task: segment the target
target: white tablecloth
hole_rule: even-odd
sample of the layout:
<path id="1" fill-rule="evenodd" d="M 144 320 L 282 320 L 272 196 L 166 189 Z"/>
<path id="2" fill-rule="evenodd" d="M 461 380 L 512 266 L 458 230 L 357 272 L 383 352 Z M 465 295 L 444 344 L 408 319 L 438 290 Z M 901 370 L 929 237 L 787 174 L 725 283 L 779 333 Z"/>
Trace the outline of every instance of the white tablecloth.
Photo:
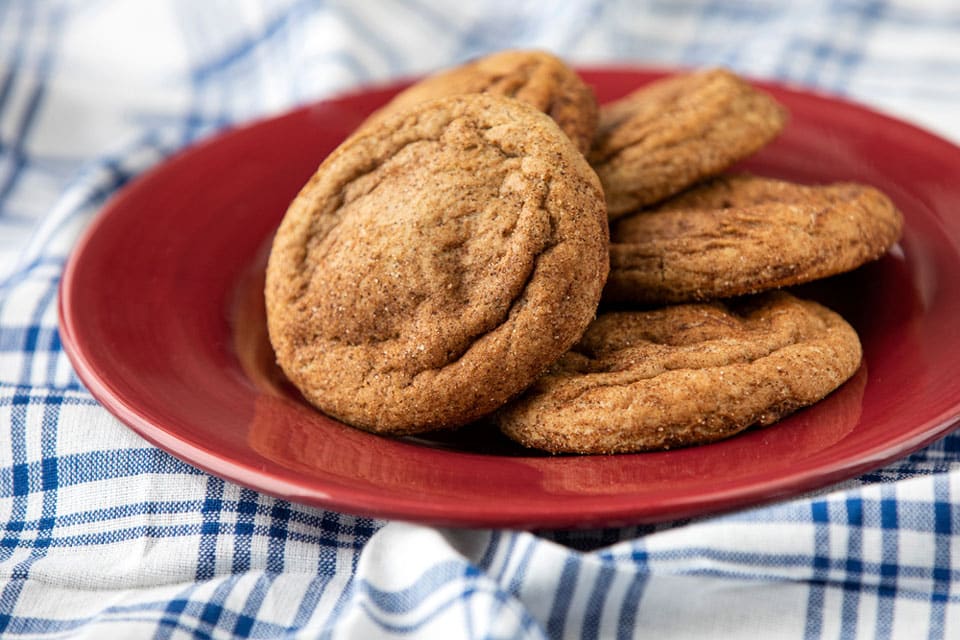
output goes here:
<path id="1" fill-rule="evenodd" d="M 446 3 L 417 0 L 322 1 L 6 0 L 0 10 L 0 636 L 15 638 L 433 637 L 437 638 L 648 637 L 814 638 L 957 637 L 960 633 L 957 582 L 960 558 L 960 435 L 947 437 L 887 468 L 811 496 L 697 521 L 599 531 L 547 532 L 452 530 L 362 518 L 293 504 L 209 476 L 146 443 L 97 404 L 72 373 L 57 331 L 56 288 L 70 247 L 98 209 L 119 187 L 176 150 L 223 128 L 374 82 L 425 72 L 505 47 L 547 48 L 575 64 L 630 63 L 642 65 L 727 66 L 749 77 L 771 79 L 855 99 L 960 141 L 960 5 L 954 2 L 615 1 Z"/>

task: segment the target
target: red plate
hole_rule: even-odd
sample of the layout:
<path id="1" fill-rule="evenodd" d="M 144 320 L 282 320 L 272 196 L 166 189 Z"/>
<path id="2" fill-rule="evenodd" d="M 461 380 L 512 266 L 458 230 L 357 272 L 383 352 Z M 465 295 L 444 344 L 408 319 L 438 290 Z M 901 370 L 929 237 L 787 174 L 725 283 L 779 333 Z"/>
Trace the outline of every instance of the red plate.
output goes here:
<path id="1" fill-rule="evenodd" d="M 801 181 L 859 180 L 884 189 L 903 211 L 908 224 L 901 244 L 879 262 L 801 290 L 840 311 L 860 331 L 866 362 L 854 378 L 826 400 L 768 429 L 752 431 L 718 444 L 662 453 L 591 457 L 545 457 L 517 449 L 481 425 L 422 439 L 392 440 L 357 431 L 329 419 L 306 406 L 277 373 L 265 335 L 261 289 L 265 249 L 291 198 L 321 161 L 366 114 L 389 98 L 399 87 L 380 88 L 321 103 L 223 134 L 176 156 L 128 186 L 107 205 L 77 246 L 64 273 L 59 301 L 64 345 L 81 379 L 104 406 L 140 434 L 185 461 L 240 484 L 295 501 L 357 514 L 462 526 L 556 527 L 613 525 L 678 519 L 786 497 L 849 478 L 912 452 L 951 430 L 960 410 L 960 288 L 953 279 L 960 273 L 960 148 L 912 126 L 844 101 L 766 84 L 793 114 L 784 135 L 745 164 L 755 172 Z M 662 75 L 648 70 L 608 69 L 583 72 L 603 102 Z"/>

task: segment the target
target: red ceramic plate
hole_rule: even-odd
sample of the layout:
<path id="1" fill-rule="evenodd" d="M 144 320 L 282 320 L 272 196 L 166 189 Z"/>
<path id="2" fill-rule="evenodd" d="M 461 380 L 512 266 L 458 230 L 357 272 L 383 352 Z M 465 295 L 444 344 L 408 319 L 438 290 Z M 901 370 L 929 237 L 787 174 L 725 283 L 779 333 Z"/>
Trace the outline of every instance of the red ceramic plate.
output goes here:
<path id="1" fill-rule="evenodd" d="M 439 436 L 397 440 L 366 434 L 333 421 L 307 407 L 276 371 L 265 332 L 261 289 L 265 251 L 289 201 L 320 162 L 365 116 L 399 88 L 380 88 L 321 103 L 228 132 L 180 154 L 128 186 L 106 206 L 76 248 L 63 275 L 60 306 L 63 341 L 81 379 L 100 402 L 131 428 L 183 460 L 240 484 L 295 501 L 357 514 L 461 526 L 559 527 L 612 525 L 677 519 L 783 498 L 852 477 L 914 451 L 951 430 L 960 410 L 960 289 L 954 279 L 960 272 L 960 149 L 929 133 L 848 102 L 774 85 L 765 86 L 792 111 L 791 121 L 781 137 L 745 164 L 755 172 L 804 182 L 854 180 L 872 184 L 887 192 L 906 215 L 904 240 L 886 257 L 859 270 L 800 290 L 840 311 L 859 330 L 865 350 L 864 365 L 854 378 L 822 402 L 768 429 L 751 431 L 721 443 L 661 453 L 590 457 L 546 457 L 519 450 L 480 424 Z M 647 69 L 584 70 L 601 101 L 613 99 L 662 74 Z"/>

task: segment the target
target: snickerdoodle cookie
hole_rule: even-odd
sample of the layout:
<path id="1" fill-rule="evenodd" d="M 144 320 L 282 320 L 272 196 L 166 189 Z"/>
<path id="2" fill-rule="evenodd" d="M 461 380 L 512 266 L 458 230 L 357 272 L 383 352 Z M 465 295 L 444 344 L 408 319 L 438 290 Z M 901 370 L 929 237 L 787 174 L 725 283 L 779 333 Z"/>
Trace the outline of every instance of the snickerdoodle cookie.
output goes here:
<path id="1" fill-rule="evenodd" d="M 600 315 L 590 326 L 581 340 L 522 396 L 495 414 L 503 433 L 522 444 L 556 453 L 609 453 L 654 450 L 709 443 L 737 433 L 753 425 L 769 425 L 797 409 L 820 400 L 852 376 L 860 365 L 862 354 L 857 334 L 839 315 L 818 304 L 779 291 L 724 304 L 719 302 L 681 305 L 643 312 L 617 312 Z"/>
<path id="2" fill-rule="evenodd" d="M 756 89 L 735 74 L 720 68 L 681 74 L 651 83 L 616 101 L 601 106 L 599 129 L 588 158 L 604 186 L 611 220 L 672 195 L 704 178 L 721 172 L 737 161 L 755 152 L 775 137 L 786 123 L 787 111 L 769 95 Z"/>
<path id="3" fill-rule="evenodd" d="M 848 271 L 883 255 L 899 239 L 903 223 L 901 214 L 884 194 L 869 186 L 853 183 L 811 186 L 749 175 L 733 175 L 712 179 L 655 207 L 618 220 L 611 228 L 611 273 L 604 294 L 604 300 L 645 304 L 658 304 L 728 297 L 802 283 Z"/>
<path id="4" fill-rule="evenodd" d="M 367 123 L 380 121 L 390 115 L 427 100 L 469 93 L 486 93 L 514 98 L 530 104 L 549 115 L 571 139 L 581 152 L 586 153 L 590 146 L 597 127 L 598 111 L 593 91 L 564 61 L 545 51 L 529 50 L 505 50 L 486 56 L 422 79 L 397 95 L 385 106 L 373 114 Z"/>
<path id="5" fill-rule="evenodd" d="M 365 129 L 342 144 L 322 164 L 292 203 L 274 239 L 267 271 L 266 301 L 269 335 L 281 368 L 309 402 L 328 414 L 360 428 L 380 433 L 405 434 L 464 424 L 496 409 L 531 383 L 578 339 L 593 317 L 608 270 L 607 222 L 601 186 L 584 158 L 554 121 L 527 103 L 488 94 L 471 94 L 421 103 Z"/>

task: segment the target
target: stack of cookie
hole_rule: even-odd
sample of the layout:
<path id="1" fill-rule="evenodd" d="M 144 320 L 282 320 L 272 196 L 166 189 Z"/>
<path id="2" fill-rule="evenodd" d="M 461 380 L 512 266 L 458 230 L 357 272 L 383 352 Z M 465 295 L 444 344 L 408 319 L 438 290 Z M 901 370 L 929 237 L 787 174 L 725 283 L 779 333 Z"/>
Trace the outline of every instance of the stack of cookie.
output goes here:
<path id="1" fill-rule="evenodd" d="M 786 121 L 785 109 L 732 74 L 719 70 L 681 75 L 646 87 L 598 110 L 591 89 L 562 61 L 545 52 L 507 51 L 438 74 L 412 86 L 371 117 L 323 163 L 293 201 L 275 237 L 268 266 L 266 290 L 268 329 L 280 367 L 308 401 L 335 418 L 377 434 L 404 435 L 460 426 L 490 415 L 509 438 L 550 452 L 603 453 L 652 450 L 710 442 L 758 424 L 767 424 L 830 393 L 856 371 L 862 357 L 857 335 L 841 317 L 818 304 L 798 299 L 778 288 L 848 270 L 883 254 L 900 237 L 901 216 L 883 195 L 864 185 L 802 186 L 751 176 L 718 174 L 775 137 Z M 598 313 L 602 299 L 618 304 L 619 311 Z"/>

